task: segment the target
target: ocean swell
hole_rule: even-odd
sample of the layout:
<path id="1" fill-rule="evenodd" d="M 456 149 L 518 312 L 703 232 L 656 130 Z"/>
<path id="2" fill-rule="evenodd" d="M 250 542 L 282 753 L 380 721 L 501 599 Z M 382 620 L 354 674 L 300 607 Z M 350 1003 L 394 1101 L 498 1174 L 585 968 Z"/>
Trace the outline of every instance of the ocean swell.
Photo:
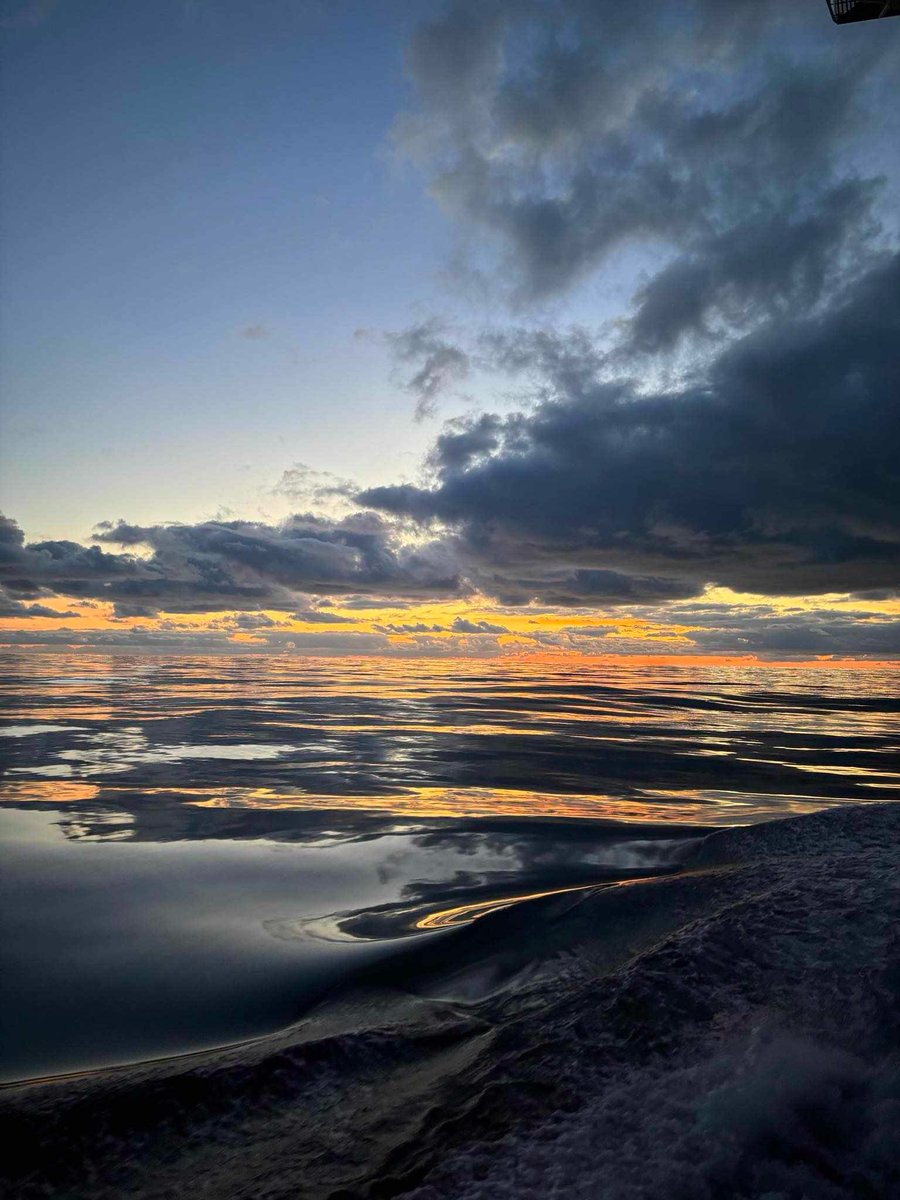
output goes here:
<path id="1" fill-rule="evenodd" d="M 2 1095 L 6 1182 L 17 1196 L 167 1197 L 192 1187 L 209 1197 L 329 1200 L 408 1195 L 420 1200 L 480 1200 L 542 1196 L 636 1200 L 642 1198 L 832 1200 L 900 1194 L 900 1069 L 899 808 L 888 804 L 846 808 L 713 834 L 695 845 L 680 871 L 650 880 L 581 888 L 509 904 L 472 922 L 401 942 L 397 952 L 286 1032 L 221 1051 L 6 1089 Z"/>

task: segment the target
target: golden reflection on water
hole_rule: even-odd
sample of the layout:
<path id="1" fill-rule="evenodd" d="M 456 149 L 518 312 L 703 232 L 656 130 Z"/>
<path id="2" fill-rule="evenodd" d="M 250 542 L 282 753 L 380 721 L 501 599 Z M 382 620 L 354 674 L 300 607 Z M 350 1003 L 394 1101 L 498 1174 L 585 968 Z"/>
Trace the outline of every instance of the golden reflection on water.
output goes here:
<path id="1" fill-rule="evenodd" d="M 566 794 L 514 789 L 418 787 L 383 795 L 354 796 L 281 792 L 275 789 L 211 789 L 202 799 L 198 788 L 187 802 L 205 808 L 301 809 L 347 811 L 379 811 L 406 818 L 543 818 L 596 819 L 642 823 L 670 822 L 714 825 L 750 822 L 771 814 L 775 804 L 784 815 L 815 810 L 828 802 L 817 796 L 757 795 L 742 792 L 656 789 L 636 799 L 605 795 Z"/>
<path id="2" fill-rule="evenodd" d="M 0 800 L 10 803 L 35 802 L 44 804 L 55 803 L 66 805 L 72 803 L 95 801 L 100 793 L 100 787 L 91 783 L 56 780 L 48 781 L 42 780 L 16 781 L 4 780 L 0 789 Z"/>
<path id="3" fill-rule="evenodd" d="M 418 787 L 381 795 L 344 795 L 287 793 L 268 788 L 252 789 L 234 788 L 217 790 L 204 799 L 192 799 L 190 803 L 203 808 L 274 808 L 352 810 L 366 810 L 384 812 L 406 817 L 436 818 L 519 817 L 553 817 L 586 818 L 611 817 L 613 813 L 621 813 L 622 801 L 613 797 L 554 794 L 518 789 Z M 637 812 L 631 819 L 642 820 L 643 805 L 634 805 Z"/>
<path id="4" fill-rule="evenodd" d="M 713 824 L 748 822 L 861 797 L 856 788 L 896 788 L 900 773 L 851 761 L 854 754 L 887 756 L 898 735 L 898 715 L 890 703 L 872 703 L 896 695 L 897 670 L 875 667 L 856 670 L 691 661 L 682 663 L 621 659 L 416 660 L 113 656 L 83 653 L 7 657 L 12 667 L 0 685 L 5 721 L 16 723 L 67 723 L 71 741 L 49 743 L 44 760 L 22 754 L 6 776 L 0 800 L 114 805 L 135 791 L 206 809 L 316 809 L 383 812 L 409 818 L 540 817 Z M 270 774 L 242 772 L 239 787 L 215 774 L 214 759 L 234 757 L 243 742 L 252 743 L 243 758 L 273 757 Z M 467 770 L 469 749 L 459 739 L 477 739 L 484 772 Z M 129 788 L 115 779 L 96 785 L 85 777 L 127 770 L 134 775 Z M 122 740 L 126 734 L 145 739 L 138 751 Z"/>
<path id="5" fill-rule="evenodd" d="M 790 764 L 798 770 L 810 773 L 822 773 L 846 776 L 875 778 L 882 780 L 895 780 L 900 779 L 900 773 L 860 767 L 844 764 L 837 766 L 818 764 Z"/>
<path id="6" fill-rule="evenodd" d="M 778 794 L 756 795 L 736 791 L 655 789 L 638 798 L 556 793 L 512 789 L 419 787 L 382 795 L 354 795 L 294 792 L 268 788 L 161 788 L 141 787 L 141 797 L 156 797 L 203 809 L 329 811 L 337 813 L 377 813 L 415 820 L 500 818 L 606 820 L 633 823 L 680 823 L 715 826 L 747 823 L 775 816 L 811 812 L 832 802 L 819 797 Z M 3 781 L 0 802 L 16 804 L 66 805 L 89 802 L 107 808 L 126 803 L 135 790 L 73 780 Z"/>
<path id="7" fill-rule="evenodd" d="M 535 702 L 576 712 L 580 707 L 589 719 L 607 715 L 620 717 L 629 710 L 628 692 L 634 688 L 649 696 L 694 689 L 700 679 L 706 687 L 741 685 L 783 693 L 775 706 L 780 710 L 788 693 L 796 698 L 819 692 L 823 686 L 848 696 L 865 694 L 873 678 L 883 681 L 886 692 L 896 688 L 897 669 L 885 664 L 857 664 L 858 671 L 826 664 L 742 663 L 738 660 L 694 659 L 681 664 L 624 656 L 577 660 L 538 656 L 498 660 L 448 659 L 404 660 L 369 658 L 314 659 L 258 655 L 251 660 L 218 656 L 165 657 L 91 654 L 22 655 L 12 652 L 3 656 L 14 665 L 28 660 L 22 674 L 41 683 L 42 689 L 83 711 L 92 704 L 100 705 L 98 715 L 109 715 L 108 699 L 124 692 L 133 704 L 148 706 L 152 691 L 162 686 L 169 701 L 193 700 L 206 695 L 212 682 L 217 698 L 259 702 L 280 694 L 286 686 L 298 685 L 321 696 L 345 694 L 349 687 L 357 696 L 404 697 L 414 703 L 449 691 L 481 697 L 487 684 L 502 687 L 502 699 Z M 600 683 L 622 691 L 605 694 L 599 706 L 595 699 L 579 696 L 579 688 Z M 13 697 L 21 693 L 21 681 L 12 670 L 0 691 Z M 729 700 L 734 708 L 757 708 L 758 699 L 744 700 L 733 694 Z"/>
<path id="8" fill-rule="evenodd" d="M 491 912 L 498 911 L 523 902 L 550 896 L 588 890 L 601 886 L 620 886 L 617 884 L 588 884 L 547 890 L 466 904 L 431 913 L 415 921 L 414 928 L 421 930 L 434 930 L 467 924 Z"/>

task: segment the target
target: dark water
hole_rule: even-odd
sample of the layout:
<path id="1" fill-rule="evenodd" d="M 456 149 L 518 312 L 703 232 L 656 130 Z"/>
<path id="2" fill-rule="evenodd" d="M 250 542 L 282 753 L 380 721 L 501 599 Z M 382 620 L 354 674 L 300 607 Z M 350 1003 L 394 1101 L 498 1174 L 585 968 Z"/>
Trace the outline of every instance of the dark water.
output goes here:
<path id="1" fill-rule="evenodd" d="M 4 663 L 1 823 L 4 1078 L 8 1079 L 181 1052 L 255 1036 L 292 1022 L 319 997 L 370 964 L 520 897 L 672 871 L 695 837 L 719 826 L 750 823 L 850 802 L 897 798 L 900 727 L 896 671 L 507 663 L 316 662 L 276 659 L 94 657 L 80 654 L 11 656 Z"/>

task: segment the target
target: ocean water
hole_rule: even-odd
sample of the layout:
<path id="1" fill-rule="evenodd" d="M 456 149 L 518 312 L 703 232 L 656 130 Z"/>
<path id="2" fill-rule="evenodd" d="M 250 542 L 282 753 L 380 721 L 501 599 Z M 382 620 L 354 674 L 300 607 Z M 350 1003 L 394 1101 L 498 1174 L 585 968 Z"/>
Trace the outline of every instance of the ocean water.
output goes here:
<path id="1" fill-rule="evenodd" d="M 6 656 L 3 666 L 0 796 L 3 1080 L 14 1080 L 147 1060 L 244 1042 L 283 1030 L 372 971 L 414 989 L 416 973 L 447 937 L 494 914 L 518 915 L 543 896 L 550 902 L 675 874 L 710 832 L 855 803 L 896 799 L 900 785 L 900 703 L 895 670 L 554 661 L 401 662 L 267 658 L 96 656 L 80 653 Z M 467 997 L 465 966 L 456 965 L 454 996 Z"/>

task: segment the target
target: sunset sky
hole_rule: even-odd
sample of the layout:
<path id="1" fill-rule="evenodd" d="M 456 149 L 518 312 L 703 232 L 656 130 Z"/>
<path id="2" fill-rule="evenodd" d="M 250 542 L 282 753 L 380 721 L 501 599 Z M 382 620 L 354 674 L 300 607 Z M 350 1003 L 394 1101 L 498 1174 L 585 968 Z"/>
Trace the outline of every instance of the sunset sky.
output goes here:
<path id="1" fill-rule="evenodd" d="M 900 104 L 900 20 L 834 27 L 823 0 L 691 0 L 631 5 L 605 0 L 2 0 L 2 283 L 0 293 L 0 645 L 135 650 L 427 656 L 564 653 L 756 656 L 764 660 L 900 660 Z"/>

